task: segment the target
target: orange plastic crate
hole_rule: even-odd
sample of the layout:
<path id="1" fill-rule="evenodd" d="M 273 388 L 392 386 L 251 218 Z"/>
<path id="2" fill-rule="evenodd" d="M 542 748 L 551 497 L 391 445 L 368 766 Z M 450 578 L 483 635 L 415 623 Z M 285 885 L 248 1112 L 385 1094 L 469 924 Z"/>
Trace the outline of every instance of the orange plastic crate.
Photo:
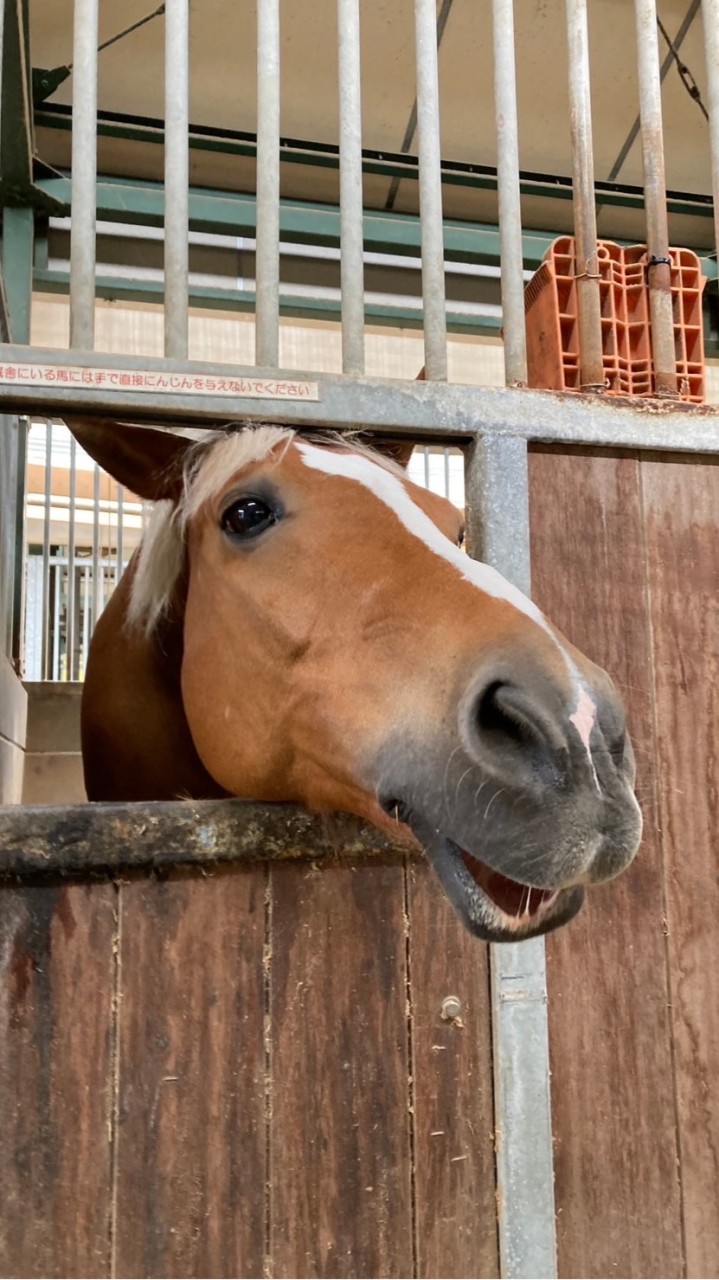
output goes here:
<path id="1" fill-rule="evenodd" d="M 607 392 L 621 395 L 650 396 L 655 393 L 652 358 L 645 246 L 622 247 L 612 242 L 599 241 L 598 252 L 603 364 Z M 529 386 L 565 391 L 580 390 L 579 352 L 574 238 L 562 236 L 549 247 L 543 263 L 525 289 Z M 704 402 L 704 363 L 702 317 L 702 293 L 705 283 L 697 256 L 688 249 L 669 249 L 679 398 L 698 403 Z"/>

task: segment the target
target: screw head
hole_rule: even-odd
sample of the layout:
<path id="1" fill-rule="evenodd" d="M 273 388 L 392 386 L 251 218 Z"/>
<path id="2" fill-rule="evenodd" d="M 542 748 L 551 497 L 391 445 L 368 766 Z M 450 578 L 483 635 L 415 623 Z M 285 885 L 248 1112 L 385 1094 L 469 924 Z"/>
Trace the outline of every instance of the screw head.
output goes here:
<path id="1" fill-rule="evenodd" d="M 460 998 L 455 995 L 449 995 L 444 998 L 441 1007 L 441 1015 L 443 1019 L 448 1021 L 455 1020 L 461 1014 L 462 1006 Z"/>

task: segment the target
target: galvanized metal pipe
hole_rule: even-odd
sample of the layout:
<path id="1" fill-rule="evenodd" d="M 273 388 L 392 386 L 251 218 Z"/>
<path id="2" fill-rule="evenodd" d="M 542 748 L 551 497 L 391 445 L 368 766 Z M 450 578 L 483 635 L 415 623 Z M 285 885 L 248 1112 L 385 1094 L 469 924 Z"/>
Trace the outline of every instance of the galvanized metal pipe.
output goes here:
<path id="1" fill-rule="evenodd" d="M 719 0 L 702 0 L 702 13 L 707 73 L 707 96 L 709 120 L 715 235 L 715 248 L 719 253 Z"/>
<path id="2" fill-rule="evenodd" d="M 586 0 L 566 0 L 569 70 L 570 120 L 572 148 L 575 239 L 575 262 L 579 339 L 580 385 L 583 391 L 602 391 L 605 385 L 602 348 L 601 307 L 594 178 L 587 8 Z"/>
<path id="3" fill-rule="evenodd" d="M 497 146 L 497 177 L 500 247 L 502 309 L 505 377 L 506 385 L 525 386 L 528 379 L 526 345 L 521 208 L 520 198 L 518 134 L 513 7 L 513 0 L 493 0 L 494 88 Z"/>
<path id="4" fill-rule="evenodd" d="M 425 376 L 428 381 L 445 381 L 447 377 L 447 355 L 441 167 L 437 41 L 435 0 L 415 0 L 418 158 L 419 162 L 419 195 L 421 230 L 425 366 Z"/>
<path id="5" fill-rule="evenodd" d="M 498 1218 L 501 1275 L 505 1277 L 556 1277 L 557 1271 L 546 977 L 544 940 L 540 937 L 526 942 L 490 947 Z M 468 450 L 466 464 L 467 532 L 469 554 L 489 562 L 525 593 L 530 589 L 528 477 L 527 445 L 523 440 L 487 435 L 478 439 Z"/>
<path id="6" fill-rule="evenodd" d="M 276 368 L 279 363 L 279 208 L 280 186 L 280 39 L 279 0 L 257 0 L 257 159 L 256 198 L 257 220 L 256 245 L 256 343 L 255 356 L 256 364 L 264 368 Z"/>
<path id="7" fill-rule="evenodd" d="M 188 354 L 189 180 L 189 0 L 167 0 L 165 14 L 165 156 L 164 269 L 164 348 L 166 356 L 177 359 L 186 359 Z"/>
<path id="8" fill-rule="evenodd" d="M 677 386 L 667 214 L 656 4 L 654 0 L 634 0 L 637 40 L 641 130 L 647 230 L 648 279 L 655 391 L 659 396 L 677 396 Z"/>
<path id="9" fill-rule="evenodd" d="M 66 629 L 66 679 L 71 681 L 75 678 L 76 608 L 76 587 L 75 570 L 76 548 L 76 501 L 77 479 L 77 445 L 75 439 L 70 437 L 69 494 L 67 565 L 67 606 Z"/>
<path id="10" fill-rule="evenodd" d="M 48 419 L 45 425 L 45 459 L 42 570 L 42 633 L 41 656 L 41 678 L 45 680 L 50 679 L 49 607 L 50 593 L 50 549 L 51 527 L 52 485 L 52 455 L 53 425 Z"/>
<path id="11" fill-rule="evenodd" d="M 95 276 L 96 256 L 96 173 L 98 0 L 75 0 L 74 12 L 73 62 L 72 147 L 71 155 L 72 181 L 70 272 L 70 346 L 82 350 L 92 350 L 94 345 Z"/>
<path id="12" fill-rule="evenodd" d="M 338 0 L 338 72 L 339 76 L 341 296 L 343 373 L 363 375 L 365 366 L 364 335 L 363 194 L 359 0 Z"/>

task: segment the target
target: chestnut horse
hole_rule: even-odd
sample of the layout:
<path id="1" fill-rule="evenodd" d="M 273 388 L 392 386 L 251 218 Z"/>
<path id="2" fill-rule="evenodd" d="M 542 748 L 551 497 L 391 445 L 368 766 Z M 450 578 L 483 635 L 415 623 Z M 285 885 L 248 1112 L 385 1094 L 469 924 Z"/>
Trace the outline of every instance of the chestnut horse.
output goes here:
<path id="1" fill-rule="evenodd" d="M 176 433 L 97 420 L 69 420 L 81 445 L 125 487 L 159 504 L 145 538 L 98 623 L 90 649 L 82 711 L 83 750 L 88 798 L 120 801 L 231 795 L 267 802 L 292 801 L 316 811 L 349 811 L 388 831 L 401 827 L 421 843 L 463 923 L 488 940 L 514 940 L 541 934 L 573 917 L 581 905 L 585 886 L 612 877 L 628 864 L 638 845 L 642 819 L 633 793 L 634 763 L 620 702 L 608 676 L 575 649 L 529 600 L 490 567 L 472 560 L 460 549 L 462 517 L 448 501 L 411 483 L 396 463 L 348 440 L 306 441 L 289 429 L 266 426 L 208 433 L 200 444 Z"/>

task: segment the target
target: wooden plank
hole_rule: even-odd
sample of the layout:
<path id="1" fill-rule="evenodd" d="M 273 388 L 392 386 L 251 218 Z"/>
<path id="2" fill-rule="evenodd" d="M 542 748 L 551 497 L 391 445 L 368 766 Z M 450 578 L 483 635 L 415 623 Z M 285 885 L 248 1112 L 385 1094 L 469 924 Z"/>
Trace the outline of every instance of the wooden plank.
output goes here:
<path id="1" fill-rule="evenodd" d="M 174 872 L 168 880 L 142 879 L 123 887 L 116 1213 L 116 1274 L 124 1276 L 261 1276 L 265 1249 L 265 1082 L 263 949 L 265 937 L 265 869 L 239 868 L 205 877 Z"/>
<path id="2" fill-rule="evenodd" d="M 658 793 L 667 878 L 667 943 L 669 951 L 680 1129 L 680 1144 L 687 1275 L 706 1278 L 719 1275 L 719 1108 L 716 1101 L 719 1078 L 719 1002 L 716 977 L 719 966 L 719 880 L 717 873 L 719 786 L 719 465 L 707 462 L 645 460 L 642 469 L 656 692 Z"/>
<path id="3" fill-rule="evenodd" d="M 30 876 L 50 872 L 111 872 L 133 868 L 166 868 L 173 865 L 207 865 L 211 863 L 304 858 L 310 849 L 314 857 L 341 856 L 348 859 L 375 857 L 402 861 L 408 852 L 408 840 L 388 838 L 375 828 L 348 815 L 313 815 L 292 805 L 257 803 L 228 798 L 224 800 L 141 803 L 101 803 L 66 806 L 14 806 L 0 810 L 0 877 Z M 409 852 L 419 856 L 419 850 L 409 841 Z"/>
<path id="4" fill-rule="evenodd" d="M 653 798 L 655 745 L 653 731 L 650 642 L 637 459 L 626 456 L 591 456 L 579 451 L 564 456 L 547 448 L 531 456 L 533 585 L 536 600 L 576 644 L 610 671 L 625 699 L 639 763 L 638 788 L 645 812 L 646 835 L 636 862 L 616 883 L 593 890 L 578 920 L 548 939 L 549 1004 L 560 1275 L 587 1277 L 681 1275 L 683 1269 L 667 971 L 663 925 L 663 874 Z"/>
<path id="5" fill-rule="evenodd" d="M 0 1222 L 0 1273 L 4 1276 L 108 1276 L 110 1261 L 111 1149 L 110 1133 L 113 973 L 113 943 L 115 935 L 115 892 L 111 886 L 50 886 L 0 889 Z"/>
<path id="6" fill-rule="evenodd" d="M 491 1030 L 489 999 L 488 948 L 462 928 L 429 866 L 420 863 L 409 868 L 410 976 L 413 1063 L 414 1153 L 418 1265 L 419 1277 L 498 1277 Z M 458 996 L 462 1008 L 456 1021 L 442 1018 L 442 1005 L 447 996 Z"/>
<path id="7" fill-rule="evenodd" d="M 272 1045 L 271 1202 L 271 1248 L 268 1273 L 277 1276 L 406 1276 L 414 1274 L 412 1239 L 404 899 L 402 867 L 313 867 L 284 865 L 272 868 L 272 963 L 270 1028 Z"/>

